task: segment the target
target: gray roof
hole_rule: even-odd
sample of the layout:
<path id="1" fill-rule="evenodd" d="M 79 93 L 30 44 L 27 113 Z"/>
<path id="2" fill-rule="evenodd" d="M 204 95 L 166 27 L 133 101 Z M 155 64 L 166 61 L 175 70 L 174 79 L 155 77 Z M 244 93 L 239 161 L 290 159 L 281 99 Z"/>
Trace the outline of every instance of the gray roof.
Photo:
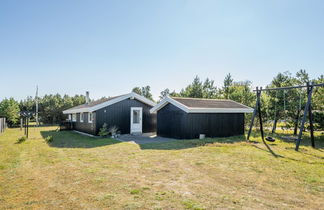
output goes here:
<path id="1" fill-rule="evenodd" d="M 190 108 L 247 108 L 247 106 L 231 100 L 219 99 L 211 99 L 193 98 L 175 97 L 171 97 L 171 98 L 184 105 Z"/>
<path id="2" fill-rule="evenodd" d="M 85 112 L 92 112 L 111 105 L 127 99 L 135 99 L 152 107 L 156 105 L 154 102 L 146 98 L 145 97 L 133 92 L 130 93 L 121 95 L 107 98 L 104 98 L 99 100 L 93 101 L 89 103 L 80 105 L 63 111 L 63 114 L 71 114 Z"/>
<path id="3" fill-rule="evenodd" d="M 106 102 L 115 98 L 117 98 L 121 96 L 124 96 L 122 95 L 118 95 L 120 96 L 115 96 L 107 98 L 103 98 L 98 100 L 89 102 L 88 104 L 84 104 L 76 106 L 66 110 L 66 111 L 75 110 L 73 109 L 89 108 L 105 102 Z"/>

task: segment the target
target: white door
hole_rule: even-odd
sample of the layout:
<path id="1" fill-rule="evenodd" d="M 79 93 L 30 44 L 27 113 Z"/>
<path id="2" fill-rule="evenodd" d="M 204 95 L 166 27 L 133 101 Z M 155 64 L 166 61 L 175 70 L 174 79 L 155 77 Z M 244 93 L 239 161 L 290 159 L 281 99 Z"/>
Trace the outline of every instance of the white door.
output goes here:
<path id="1" fill-rule="evenodd" d="M 142 133 L 142 107 L 131 107 L 131 133 Z"/>

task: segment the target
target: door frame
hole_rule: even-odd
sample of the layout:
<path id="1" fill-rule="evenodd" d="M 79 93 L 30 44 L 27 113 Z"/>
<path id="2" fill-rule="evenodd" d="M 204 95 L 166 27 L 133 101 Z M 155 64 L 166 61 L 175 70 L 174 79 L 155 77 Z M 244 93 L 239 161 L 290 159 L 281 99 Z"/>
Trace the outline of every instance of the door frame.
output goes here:
<path id="1" fill-rule="evenodd" d="M 130 131 L 131 135 L 133 133 L 142 133 L 143 129 L 143 107 L 131 107 L 130 114 Z M 140 112 L 140 124 L 139 122 L 140 126 L 139 124 L 140 128 L 138 130 L 136 129 L 137 130 L 132 129 L 134 124 L 133 121 L 133 110 L 139 110 Z"/>

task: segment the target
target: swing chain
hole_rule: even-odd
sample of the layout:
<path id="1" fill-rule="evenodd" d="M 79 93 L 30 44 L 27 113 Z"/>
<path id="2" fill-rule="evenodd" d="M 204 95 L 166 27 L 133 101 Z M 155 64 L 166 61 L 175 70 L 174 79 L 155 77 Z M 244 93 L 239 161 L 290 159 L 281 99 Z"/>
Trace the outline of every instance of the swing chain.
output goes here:
<path id="1" fill-rule="evenodd" d="M 286 90 L 284 90 L 284 112 L 286 112 Z"/>

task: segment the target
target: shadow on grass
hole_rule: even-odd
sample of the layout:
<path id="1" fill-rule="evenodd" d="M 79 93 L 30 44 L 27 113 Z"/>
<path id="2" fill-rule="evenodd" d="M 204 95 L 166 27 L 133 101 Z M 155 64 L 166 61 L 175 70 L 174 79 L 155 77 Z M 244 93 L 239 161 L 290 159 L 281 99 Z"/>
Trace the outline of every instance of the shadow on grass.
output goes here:
<path id="1" fill-rule="evenodd" d="M 122 142 L 113 139 L 107 138 L 95 138 L 86 136 L 70 131 L 59 131 L 53 130 L 51 131 L 41 131 L 41 134 L 44 139 L 49 136 L 53 136 L 53 141 L 47 144 L 52 147 L 65 148 L 92 148 L 110 145 L 120 143 Z"/>
<path id="2" fill-rule="evenodd" d="M 52 130 L 50 131 L 41 131 L 41 134 L 44 139 L 49 136 L 53 136 L 53 141 L 47 144 L 52 147 L 65 148 L 92 148 L 121 143 L 123 142 L 114 139 L 106 138 L 95 138 L 86 136 L 70 131 L 62 131 Z M 170 150 L 178 150 L 203 146 L 207 144 L 216 143 L 226 143 L 231 144 L 239 142 L 245 142 L 245 135 L 240 135 L 242 136 L 238 136 L 223 138 L 209 138 L 201 140 L 200 139 L 184 140 L 177 140 L 165 142 L 153 143 L 147 143 L 143 144 L 137 143 L 141 149 Z"/>
<path id="3" fill-rule="evenodd" d="M 267 131 L 265 131 L 265 137 L 268 136 L 270 136 L 283 142 L 295 144 L 294 135 L 286 133 L 276 133 L 272 134 L 271 132 Z M 316 149 L 322 152 L 324 147 L 324 135 L 319 132 L 314 133 L 316 134 L 314 138 L 315 142 L 315 149 Z M 311 146 L 311 140 L 309 132 L 304 132 L 301 142 L 300 146 Z M 259 131 L 255 130 L 257 131 L 252 132 L 251 137 L 257 138 L 261 138 Z"/>
<path id="4" fill-rule="evenodd" d="M 292 157 L 285 156 L 274 153 L 272 150 L 270 152 L 268 147 L 267 149 L 263 148 L 262 148 L 256 145 L 252 145 L 254 148 L 267 152 L 271 153 L 275 158 L 280 158 L 289 160 L 297 162 L 300 162 L 308 164 L 319 164 L 323 165 L 323 160 L 324 158 L 318 155 L 315 155 L 303 152 L 303 155 L 308 155 L 313 157 L 319 160 L 311 161 L 301 159 L 297 159 Z M 294 148 L 293 147 L 292 152 L 295 152 Z"/>
<path id="5" fill-rule="evenodd" d="M 297 137 L 294 136 L 289 134 L 274 134 L 274 136 L 284 142 L 286 142 L 295 143 L 297 138 Z M 315 149 L 319 149 L 320 150 L 324 148 L 324 135 L 320 134 L 321 135 L 317 135 L 314 137 L 315 145 Z M 301 145 L 307 146 L 311 146 L 311 139 L 308 133 L 304 135 L 303 136 L 301 140 Z"/>
<path id="6" fill-rule="evenodd" d="M 271 153 L 274 157 L 279 158 L 283 158 L 288 159 L 293 161 L 302 162 L 310 164 L 318 164 L 319 162 L 310 163 L 309 161 L 300 160 L 293 158 L 277 154 L 273 150 L 270 146 L 275 146 L 278 144 L 276 143 L 268 143 L 264 140 L 263 139 L 263 144 L 264 144 L 266 148 L 262 148 L 256 145 L 251 145 L 255 148 Z M 264 134 L 266 135 L 264 136 L 271 136 L 277 139 L 287 143 L 292 143 L 295 145 L 295 141 L 284 137 L 290 137 L 293 135 L 289 134 L 272 134 L 268 132 Z M 316 149 L 315 147 L 314 149 L 320 152 L 324 152 L 322 148 L 323 148 L 324 139 L 324 135 L 320 134 L 321 135 L 315 136 Z M 311 156 L 322 161 L 324 157 L 315 154 L 309 153 L 307 148 L 299 148 L 299 152 L 304 154 L 305 155 Z M 310 139 L 309 135 L 306 134 L 302 140 L 301 145 L 309 147 L 311 147 Z M 255 138 L 261 138 L 261 135 L 257 132 L 253 132 L 251 136 Z M 295 150 L 295 146 L 291 147 L 287 148 L 284 149 L 291 150 L 291 152 L 296 152 Z"/>
<path id="7" fill-rule="evenodd" d="M 241 142 L 246 142 L 244 134 L 240 136 L 236 136 L 223 138 L 208 138 L 200 140 L 201 139 L 181 140 L 177 140 L 165 142 L 157 143 L 151 143 L 139 144 L 140 148 L 144 150 L 148 149 L 157 150 L 178 150 L 192 148 L 197 147 L 204 146 L 207 144 L 218 143 L 231 144 Z"/>
<path id="8" fill-rule="evenodd" d="M 285 158 L 285 157 L 274 152 L 271 148 L 267 143 L 264 143 L 267 149 L 264 149 L 256 145 L 252 145 L 254 148 L 264 151 L 268 152 L 276 158 L 280 157 L 281 158 Z"/>
<path id="9" fill-rule="evenodd" d="M 272 155 L 277 158 L 279 157 L 283 158 L 283 156 L 279 155 L 273 151 L 271 147 L 269 146 L 276 145 L 276 143 L 269 143 L 269 144 L 265 141 L 267 140 L 262 139 L 262 143 L 265 145 L 266 149 L 260 148 L 259 146 L 253 145 L 252 146 L 258 149 L 268 152 Z M 261 135 L 256 133 L 257 132 L 252 132 L 251 135 L 251 137 L 256 138 L 261 138 Z M 258 142 L 249 140 L 250 143 L 260 143 Z M 266 133 L 265 136 L 267 136 Z"/>

